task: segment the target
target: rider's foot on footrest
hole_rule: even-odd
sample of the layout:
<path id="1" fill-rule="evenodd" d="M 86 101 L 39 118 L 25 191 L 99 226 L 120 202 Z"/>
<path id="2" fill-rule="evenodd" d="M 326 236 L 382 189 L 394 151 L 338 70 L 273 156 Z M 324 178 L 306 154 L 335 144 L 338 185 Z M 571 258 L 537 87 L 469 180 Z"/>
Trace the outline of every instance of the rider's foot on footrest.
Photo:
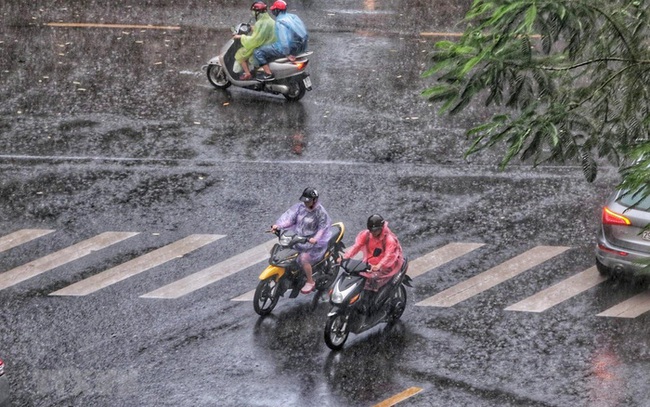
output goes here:
<path id="1" fill-rule="evenodd" d="M 311 293 L 314 289 L 315 287 L 315 283 L 305 283 L 305 284 L 301 290 L 302 295 L 303 294 L 307 294 Z"/>
<path id="2" fill-rule="evenodd" d="M 271 81 L 275 80 L 275 78 L 274 74 L 270 73 L 272 74 L 264 74 L 258 77 L 258 80 L 263 81 Z"/>

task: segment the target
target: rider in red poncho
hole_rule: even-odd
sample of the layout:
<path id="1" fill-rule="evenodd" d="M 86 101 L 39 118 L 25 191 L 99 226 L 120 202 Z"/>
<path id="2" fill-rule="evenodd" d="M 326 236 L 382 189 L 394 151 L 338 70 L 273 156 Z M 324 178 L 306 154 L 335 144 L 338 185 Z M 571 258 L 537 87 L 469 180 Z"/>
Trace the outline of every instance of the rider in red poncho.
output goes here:
<path id="1" fill-rule="evenodd" d="M 368 218 L 367 225 L 367 230 L 363 230 L 357 235 L 354 245 L 349 248 L 343 256 L 344 260 L 354 257 L 359 252 L 363 252 L 363 261 L 368 263 L 372 266 L 370 272 L 359 273 L 368 280 L 364 289 L 376 292 L 389 281 L 399 271 L 403 264 L 404 260 L 401 246 L 396 236 L 388 227 L 388 225 L 380 215 L 373 215 Z M 374 256 L 376 249 L 381 249 L 380 255 Z"/>

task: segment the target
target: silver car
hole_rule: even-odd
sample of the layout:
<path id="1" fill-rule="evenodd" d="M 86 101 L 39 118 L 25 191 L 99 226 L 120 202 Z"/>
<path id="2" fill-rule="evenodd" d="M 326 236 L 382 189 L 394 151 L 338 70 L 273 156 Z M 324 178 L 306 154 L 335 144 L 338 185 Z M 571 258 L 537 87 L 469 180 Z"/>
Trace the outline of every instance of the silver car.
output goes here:
<path id="1" fill-rule="evenodd" d="M 9 392 L 9 383 L 4 370 L 4 362 L 0 359 L 0 407 L 10 407 Z"/>
<path id="2" fill-rule="evenodd" d="M 596 265 L 601 274 L 610 277 L 622 277 L 626 278 L 645 277 L 650 277 L 650 229 L 646 229 L 650 221 L 650 196 L 639 201 L 639 197 L 632 194 L 627 194 L 619 190 L 610 197 L 603 208 L 601 226 L 597 239 L 596 256 Z"/>

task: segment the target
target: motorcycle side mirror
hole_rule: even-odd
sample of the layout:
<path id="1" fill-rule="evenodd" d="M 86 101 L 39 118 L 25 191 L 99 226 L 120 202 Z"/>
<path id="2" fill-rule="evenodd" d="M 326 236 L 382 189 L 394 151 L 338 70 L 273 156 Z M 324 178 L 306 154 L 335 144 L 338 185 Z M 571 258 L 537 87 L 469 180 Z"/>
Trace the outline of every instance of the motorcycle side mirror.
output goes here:
<path id="1" fill-rule="evenodd" d="M 373 257 L 377 257 L 382 253 L 382 249 L 378 248 L 375 248 L 372 255 Z"/>

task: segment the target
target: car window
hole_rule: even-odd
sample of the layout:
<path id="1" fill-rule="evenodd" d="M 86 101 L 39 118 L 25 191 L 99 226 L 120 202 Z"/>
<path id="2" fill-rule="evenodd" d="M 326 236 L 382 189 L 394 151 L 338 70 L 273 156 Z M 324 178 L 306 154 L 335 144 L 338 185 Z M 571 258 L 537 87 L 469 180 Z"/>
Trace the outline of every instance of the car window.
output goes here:
<path id="1" fill-rule="evenodd" d="M 637 209 L 646 211 L 650 211 L 650 196 L 646 196 L 644 199 L 640 200 L 641 194 L 628 193 L 622 192 L 619 196 L 617 200 L 621 204 L 629 207 L 633 206 Z"/>

